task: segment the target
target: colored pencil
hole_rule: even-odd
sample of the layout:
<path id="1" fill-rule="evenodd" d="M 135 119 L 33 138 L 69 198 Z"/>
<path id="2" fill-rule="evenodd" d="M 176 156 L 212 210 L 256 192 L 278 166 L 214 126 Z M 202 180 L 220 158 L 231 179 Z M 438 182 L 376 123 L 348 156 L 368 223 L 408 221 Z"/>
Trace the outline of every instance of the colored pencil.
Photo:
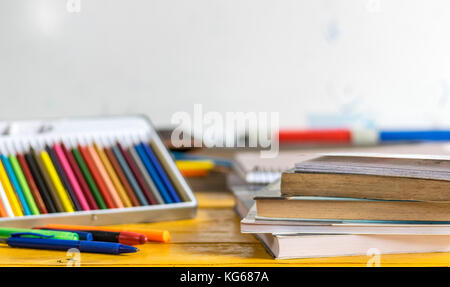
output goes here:
<path id="1" fill-rule="evenodd" d="M 162 180 L 158 174 L 152 161 L 142 144 L 140 144 L 135 147 L 137 149 L 144 160 L 145 164 L 145 166 L 149 174 L 152 178 L 154 180 L 155 184 L 163 197 L 166 203 L 173 203 L 173 200 L 169 194 L 169 193 L 166 187 L 162 181 Z"/>
<path id="2" fill-rule="evenodd" d="M 164 204 L 164 201 L 159 192 L 156 186 L 151 178 L 148 173 L 147 173 L 143 163 L 138 153 L 134 148 L 130 148 L 129 151 L 139 171 L 141 171 L 142 179 L 143 177 L 144 181 L 148 187 L 158 204 Z"/>
<path id="3" fill-rule="evenodd" d="M 69 195 L 65 189 L 62 182 L 61 181 L 50 157 L 50 156 L 46 150 L 43 150 L 40 152 L 40 156 L 45 167 L 54 186 L 58 196 L 60 199 L 64 209 L 64 211 L 69 212 L 75 212 L 74 207 Z"/>
<path id="4" fill-rule="evenodd" d="M 152 149 L 147 143 L 143 142 L 141 144 L 142 148 L 143 147 L 150 159 L 157 172 L 158 175 L 162 181 L 166 188 L 173 202 L 181 202 L 181 200 L 178 195 L 172 183 L 166 173 L 164 169 L 161 165 L 158 159 L 155 155 Z"/>
<path id="5" fill-rule="evenodd" d="M 112 165 L 129 198 L 133 206 L 140 206 L 139 200 L 137 198 L 128 180 L 127 179 L 123 169 L 122 169 L 111 148 L 107 147 L 104 148 L 106 154 Z"/>
<path id="6" fill-rule="evenodd" d="M 109 177 L 119 196 L 124 207 L 131 207 L 132 205 L 130 200 L 125 190 L 116 173 L 113 168 L 111 163 L 108 158 L 104 150 L 100 148 L 97 144 L 94 144 L 94 147 Z"/>
<path id="7" fill-rule="evenodd" d="M 87 183 L 92 194 L 100 210 L 101 209 L 106 209 L 108 208 L 106 204 L 90 171 L 82 155 L 80 150 L 76 148 L 72 148 L 71 151 L 74 157 L 78 164 L 86 182 Z"/>
<path id="8" fill-rule="evenodd" d="M 140 187 L 149 203 L 153 205 L 157 203 L 155 199 L 153 197 L 150 190 L 148 188 L 143 181 L 142 176 L 139 171 L 134 162 L 131 155 L 128 150 L 124 149 L 124 147 L 119 143 L 117 143 L 117 145 L 121 151 L 129 166 L 139 186 Z"/>
<path id="9" fill-rule="evenodd" d="M 27 204 L 30 209 L 31 213 L 34 215 L 39 215 L 40 213 L 38 208 L 35 202 L 22 170 L 16 156 L 12 154 L 9 157 L 12 166 L 17 179 L 21 189 L 23 193 Z"/>
<path id="10" fill-rule="evenodd" d="M 14 217 L 14 213 L 12 209 L 6 193 L 4 188 L 3 187 L 1 183 L 0 186 L 0 201 L 3 205 L 4 212 L 4 216 L 2 217 Z"/>
<path id="11" fill-rule="evenodd" d="M 24 195 L 14 171 L 10 161 L 10 158 L 3 155 L 1 155 L 2 160 L 6 170 L 12 186 L 17 196 L 18 197 L 22 207 L 24 215 L 30 215 L 32 214 L 27 203 Z"/>
<path id="12" fill-rule="evenodd" d="M 116 208 L 123 208 L 124 206 L 113 184 L 110 179 L 102 162 L 94 147 L 91 145 L 87 145 L 87 149 L 91 155 L 92 158 L 97 168 L 109 194 Z"/>
<path id="13" fill-rule="evenodd" d="M 102 178 L 99 171 L 97 166 L 92 158 L 92 156 L 90 152 L 89 152 L 87 148 L 80 145 L 78 145 L 78 149 L 81 153 L 85 162 L 86 163 L 101 194 L 104 200 L 107 207 L 108 208 L 114 208 L 116 207 Z"/>
<path id="14" fill-rule="evenodd" d="M 77 211 L 82 210 L 81 206 L 75 195 L 73 190 L 68 181 L 67 176 L 62 167 L 61 163 L 58 158 L 55 151 L 51 147 L 47 145 L 45 148 L 50 157 L 51 160 L 64 189 L 69 197 L 71 203 L 74 209 L 74 211 Z"/>
<path id="15" fill-rule="evenodd" d="M 98 205 L 83 175 L 79 165 L 78 165 L 74 156 L 64 144 L 62 142 L 61 147 L 71 167 L 73 172 L 74 173 L 87 202 L 88 202 L 89 206 L 90 209 L 97 210 L 99 209 Z"/>
<path id="16" fill-rule="evenodd" d="M 60 145 L 56 143 L 52 146 L 55 151 L 55 152 L 58 157 L 61 164 L 66 174 L 68 180 L 68 184 L 72 187 L 74 194 L 78 201 L 80 205 L 82 210 L 90 210 L 89 204 L 88 203 L 79 184 L 65 155 Z"/>
<path id="17" fill-rule="evenodd" d="M 135 148 L 137 152 L 141 158 L 149 175 L 152 179 L 155 184 L 157 189 L 161 195 L 164 200 L 165 203 L 172 203 L 172 200 L 169 195 L 165 187 L 156 173 L 156 171 L 151 163 L 151 162 L 148 156 L 142 146 L 140 144 L 135 146 Z"/>
<path id="18" fill-rule="evenodd" d="M 168 175 L 172 183 L 177 190 L 183 190 L 185 187 L 183 183 L 179 179 L 178 169 L 174 169 L 170 162 L 165 160 L 165 157 L 170 155 L 161 148 L 162 143 L 158 144 L 157 138 L 147 142 L 152 149 L 161 164 Z M 229 168 L 229 164 L 228 167 L 226 161 L 222 162 L 221 160 L 214 158 L 208 157 L 213 160 L 217 166 L 225 167 L 225 168 Z M 190 200 L 183 192 L 178 195 L 184 200 Z"/>
<path id="19" fill-rule="evenodd" d="M 30 170 L 25 158 L 23 154 L 17 154 L 17 159 L 20 165 L 33 197 L 36 204 L 40 213 L 45 214 L 49 213 L 48 212 L 44 202 L 40 193 L 33 178 Z"/>
<path id="20" fill-rule="evenodd" d="M 132 187 L 140 203 L 140 205 L 149 205 L 149 203 L 143 193 L 137 182 L 137 181 L 126 160 L 119 147 L 116 145 L 111 148 L 115 155 L 124 172 Z"/>
<path id="21" fill-rule="evenodd" d="M 1 184 L 4 189 L 14 215 L 15 216 L 19 217 L 24 215 L 19 200 L 16 195 L 11 184 L 6 171 L 3 164 L 2 160 L 0 160 L 0 178 Z"/>
<path id="22" fill-rule="evenodd" d="M 32 176 L 43 201 L 44 201 L 45 206 L 48 213 L 53 213 L 57 212 L 57 210 L 54 203 L 49 190 L 41 174 L 38 166 L 36 162 L 34 157 L 31 152 L 29 152 L 24 155 L 26 161 L 28 165 Z"/>
<path id="23" fill-rule="evenodd" d="M 64 212 L 65 210 L 64 206 L 53 183 L 47 170 L 46 166 L 43 161 L 39 152 L 34 150 L 35 149 L 31 148 L 31 154 L 34 155 L 35 162 L 36 162 L 41 174 L 43 179 L 45 182 L 57 212 Z"/>

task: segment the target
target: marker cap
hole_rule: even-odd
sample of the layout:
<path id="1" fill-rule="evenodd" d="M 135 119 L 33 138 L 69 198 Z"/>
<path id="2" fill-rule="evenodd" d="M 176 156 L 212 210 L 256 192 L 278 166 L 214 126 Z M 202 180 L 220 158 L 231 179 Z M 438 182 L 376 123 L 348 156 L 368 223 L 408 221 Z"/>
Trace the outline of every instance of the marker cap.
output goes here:
<path id="1" fill-rule="evenodd" d="M 145 244 L 147 241 L 147 237 L 144 235 L 139 233 L 131 232 L 126 232 L 122 231 L 119 235 L 119 242 L 123 244 L 128 245 Z"/>

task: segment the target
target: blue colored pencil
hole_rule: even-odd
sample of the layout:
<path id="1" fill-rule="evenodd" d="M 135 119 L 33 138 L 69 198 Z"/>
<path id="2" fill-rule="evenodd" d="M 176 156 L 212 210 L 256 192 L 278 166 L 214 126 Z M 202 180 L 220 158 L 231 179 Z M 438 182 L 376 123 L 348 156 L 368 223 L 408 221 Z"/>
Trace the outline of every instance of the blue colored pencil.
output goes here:
<path id="1" fill-rule="evenodd" d="M 134 145 L 135 149 L 140 157 L 148 173 L 153 180 L 165 203 L 173 203 L 173 201 L 168 193 L 167 189 L 166 188 L 160 179 L 154 167 L 151 162 L 151 161 L 142 145 Z"/>
<path id="2" fill-rule="evenodd" d="M 142 142 L 141 145 L 144 149 L 149 157 L 159 176 L 162 180 L 167 189 L 169 194 L 171 198 L 174 202 L 181 202 L 181 201 L 173 186 L 171 182 L 156 156 L 151 149 L 146 143 Z"/>

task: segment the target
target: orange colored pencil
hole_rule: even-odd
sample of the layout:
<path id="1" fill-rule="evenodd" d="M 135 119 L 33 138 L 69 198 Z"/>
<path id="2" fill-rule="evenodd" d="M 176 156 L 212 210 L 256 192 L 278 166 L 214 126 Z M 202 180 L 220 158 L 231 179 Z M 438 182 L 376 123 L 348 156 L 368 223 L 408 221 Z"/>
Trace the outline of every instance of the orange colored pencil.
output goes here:
<path id="1" fill-rule="evenodd" d="M 87 149 L 89 153 L 90 153 L 93 160 L 96 165 L 101 176 L 110 194 L 115 206 L 119 208 L 123 208 L 125 206 L 124 205 L 121 200 L 116 189 L 110 179 L 107 172 L 96 151 L 94 147 L 88 144 Z"/>
<path id="2" fill-rule="evenodd" d="M 111 148 L 105 146 L 104 150 L 119 178 L 133 205 L 134 206 L 140 206 L 140 204 L 128 180 L 114 154 Z"/>
<path id="3" fill-rule="evenodd" d="M 86 147 L 79 145 L 78 144 L 78 149 L 82 155 L 95 181 L 106 204 L 108 208 L 115 208 L 118 206 L 115 206 L 114 202 L 111 197 L 110 193 L 109 193 L 105 184 L 95 163 Z"/>

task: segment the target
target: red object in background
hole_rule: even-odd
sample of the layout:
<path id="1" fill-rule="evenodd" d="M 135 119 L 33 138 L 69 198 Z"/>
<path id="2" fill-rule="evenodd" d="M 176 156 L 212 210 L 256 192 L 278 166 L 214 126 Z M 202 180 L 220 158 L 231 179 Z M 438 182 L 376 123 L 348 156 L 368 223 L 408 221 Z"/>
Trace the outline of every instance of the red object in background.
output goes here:
<path id="1" fill-rule="evenodd" d="M 288 129 L 284 130 L 279 130 L 279 139 L 280 143 L 351 143 L 351 131 L 348 129 L 329 129 L 307 130 L 291 130 Z"/>

